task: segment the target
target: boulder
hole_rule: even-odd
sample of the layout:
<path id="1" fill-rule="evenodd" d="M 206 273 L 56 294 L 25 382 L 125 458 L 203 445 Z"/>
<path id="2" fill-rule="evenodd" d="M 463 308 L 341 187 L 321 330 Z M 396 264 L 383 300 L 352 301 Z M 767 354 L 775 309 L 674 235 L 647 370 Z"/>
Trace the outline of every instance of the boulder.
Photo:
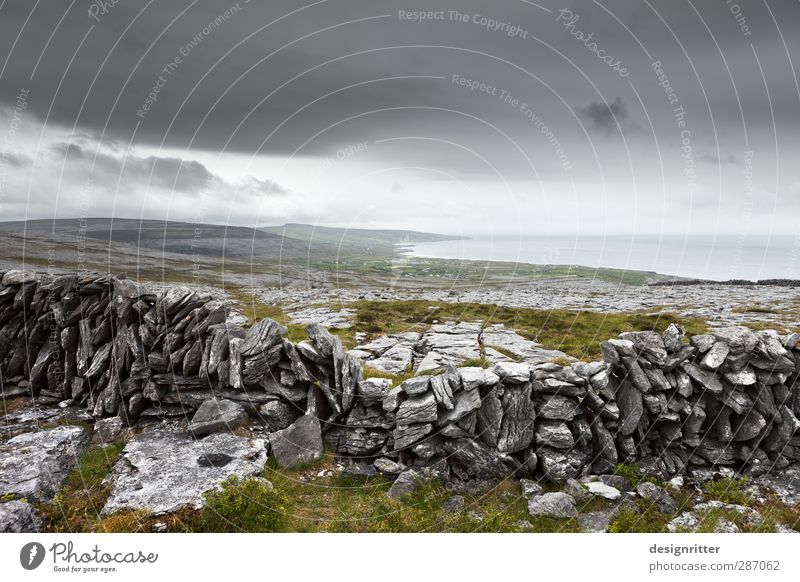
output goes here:
<path id="1" fill-rule="evenodd" d="M 34 507 L 28 502 L 16 500 L 5 502 L 0 502 L 0 533 L 37 533 L 41 531 L 42 525 L 42 521 L 37 515 Z"/>
<path id="2" fill-rule="evenodd" d="M 89 443 L 85 428 L 77 426 L 60 426 L 52 429 L 36 432 L 24 433 L 12 438 L 0 446 L 0 497 L 11 494 L 19 498 L 25 498 L 32 501 L 50 501 L 61 487 L 68 473 L 76 464 L 80 455 Z"/>
<path id="3" fill-rule="evenodd" d="M 399 475 L 387 492 L 388 497 L 396 500 L 414 492 L 421 478 L 421 477 L 415 470 L 406 470 Z"/>
<path id="4" fill-rule="evenodd" d="M 187 434 L 151 430 L 143 433 L 128 443 L 108 479 L 111 484 L 111 493 L 102 511 L 103 515 L 125 510 L 136 510 L 158 515 L 174 512 L 184 508 L 200 509 L 205 505 L 204 492 L 219 488 L 222 482 L 231 477 L 245 478 L 260 475 L 264 469 L 267 457 L 266 441 L 259 439 L 250 439 L 226 433 L 216 433 L 197 441 Z"/>
<path id="5" fill-rule="evenodd" d="M 577 516 L 577 510 L 575 500 L 572 496 L 562 492 L 548 493 L 534 497 L 528 502 L 528 509 L 531 516 L 536 517 L 565 518 L 571 518 Z"/>
<path id="6" fill-rule="evenodd" d="M 247 421 L 248 416 L 243 406 L 239 403 L 228 400 L 213 398 L 203 402 L 188 425 L 188 430 L 196 436 L 202 436 L 217 432 L 229 432 L 243 425 Z"/>
<path id="7" fill-rule="evenodd" d="M 677 502 L 662 488 L 650 482 L 644 481 L 637 486 L 636 491 L 640 497 L 652 501 L 659 512 L 667 514 L 675 514 L 679 509 Z"/>
<path id="8" fill-rule="evenodd" d="M 290 468 L 303 465 L 321 458 L 323 451 L 323 443 L 320 423 L 318 419 L 305 414 L 299 418 L 288 428 L 270 434 L 270 442 L 273 453 L 279 465 L 283 468 Z"/>

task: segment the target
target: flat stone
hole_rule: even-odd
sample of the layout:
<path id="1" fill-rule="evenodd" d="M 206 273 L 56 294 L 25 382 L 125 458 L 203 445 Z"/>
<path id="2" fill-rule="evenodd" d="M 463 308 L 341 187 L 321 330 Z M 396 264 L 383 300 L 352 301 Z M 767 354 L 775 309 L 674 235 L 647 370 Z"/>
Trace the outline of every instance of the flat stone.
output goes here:
<path id="1" fill-rule="evenodd" d="M 303 412 L 296 404 L 276 399 L 265 403 L 259 408 L 259 412 L 265 423 L 265 427 L 268 432 L 274 432 L 288 428 Z"/>
<path id="2" fill-rule="evenodd" d="M 245 478 L 260 475 L 263 471 L 267 460 L 266 440 L 239 437 L 226 433 L 216 433 L 197 441 L 187 434 L 154 430 L 145 432 L 127 444 L 108 479 L 112 486 L 111 493 L 102 511 L 103 515 L 125 510 L 138 510 L 157 515 L 171 513 L 184 508 L 201 509 L 205 504 L 204 493 L 213 489 L 219 489 L 222 482 L 231 477 Z"/>
<path id="3" fill-rule="evenodd" d="M 588 491 L 581 483 L 572 478 L 565 480 L 563 491 L 574 498 L 579 503 L 585 503 L 593 499 L 593 494 Z"/>
<path id="4" fill-rule="evenodd" d="M 464 367 L 458 369 L 465 390 L 469 391 L 482 386 L 493 386 L 500 382 L 500 378 L 492 370 L 476 367 Z"/>
<path id="5" fill-rule="evenodd" d="M 270 434 L 270 442 L 273 453 L 279 465 L 283 468 L 290 468 L 306 464 L 321 458 L 323 451 L 323 443 L 320 423 L 318 419 L 308 415 L 299 417 L 289 428 Z"/>
<path id="6" fill-rule="evenodd" d="M 397 477 L 387 492 L 388 497 L 396 500 L 401 498 L 406 495 L 413 493 L 416 489 L 421 477 L 415 470 L 406 470 Z"/>
<path id="7" fill-rule="evenodd" d="M 121 418 L 117 416 L 98 420 L 94 423 L 94 430 L 92 440 L 97 443 L 112 443 L 121 437 L 125 427 Z"/>
<path id="8" fill-rule="evenodd" d="M 548 493 L 535 497 L 529 501 L 528 508 L 530 515 L 534 517 L 541 516 L 555 518 L 570 518 L 577 515 L 577 510 L 574 498 L 567 494 L 562 492 Z"/>
<path id="9" fill-rule="evenodd" d="M 679 509 L 677 502 L 662 488 L 650 482 L 642 481 L 636 488 L 637 493 L 643 498 L 653 501 L 657 510 L 662 513 L 671 514 L 677 513 Z"/>
<path id="10" fill-rule="evenodd" d="M 243 425 L 247 421 L 248 416 L 243 406 L 239 403 L 228 400 L 213 398 L 203 402 L 194 415 L 187 429 L 196 436 L 200 436 L 223 431 L 229 432 Z"/>
<path id="11" fill-rule="evenodd" d="M 363 379 L 358 382 L 358 392 L 361 398 L 362 403 L 366 406 L 381 405 L 386 394 L 391 388 L 391 380 L 386 378 L 370 378 L 368 379 Z"/>
<path id="12" fill-rule="evenodd" d="M 506 381 L 516 383 L 524 383 L 530 381 L 531 370 L 529 365 L 526 363 L 500 362 L 494 366 L 493 373 L 499 377 L 501 381 Z"/>
<path id="13" fill-rule="evenodd" d="M 585 485 L 588 491 L 594 495 L 613 501 L 619 499 L 621 495 L 621 492 L 615 488 L 599 481 L 594 482 L 590 482 Z"/>
<path id="14" fill-rule="evenodd" d="M 399 475 L 407 468 L 402 464 L 388 458 L 382 457 L 374 461 L 373 464 L 379 472 L 390 475 Z"/>
<path id="15" fill-rule="evenodd" d="M 568 449 L 574 446 L 575 442 L 572 433 L 564 421 L 546 420 L 541 420 L 536 423 L 535 437 L 537 445 L 542 446 L 549 446 L 559 449 Z"/>
<path id="16" fill-rule="evenodd" d="M 396 422 L 399 424 L 406 424 L 435 422 L 437 419 L 437 404 L 434 393 L 430 392 L 423 395 L 409 398 L 400 404 L 396 414 Z"/>
<path id="17" fill-rule="evenodd" d="M 717 341 L 702 359 L 701 364 L 704 368 L 711 370 L 717 370 L 724 362 L 730 352 L 730 347 L 724 342 Z"/>
<path id="18" fill-rule="evenodd" d="M 457 393 L 454 398 L 454 406 L 452 410 L 446 411 L 441 414 L 438 419 L 438 425 L 441 426 L 457 422 L 481 406 L 481 400 L 480 393 L 476 390 L 468 391 L 464 390 Z"/>
<path id="19" fill-rule="evenodd" d="M 559 395 L 551 395 L 542 400 L 540 406 L 537 408 L 538 416 L 543 419 L 566 420 L 571 420 L 577 416 L 580 412 L 580 406 L 576 400 Z"/>
<path id="20" fill-rule="evenodd" d="M 88 438 L 84 428 L 77 426 L 61 426 L 48 430 L 20 434 L 0 446 L 0 496 L 12 494 L 19 498 L 38 501 L 50 501 L 61 487 L 67 474 L 77 462 L 78 458 L 88 444 Z"/>
<path id="21" fill-rule="evenodd" d="M 430 387 L 430 378 L 427 376 L 418 376 L 409 379 L 401 383 L 400 388 L 410 397 L 422 395 L 429 391 Z"/>
<path id="22" fill-rule="evenodd" d="M 0 502 L 0 533 L 37 533 L 41 531 L 42 525 L 42 521 L 37 515 L 35 509 L 31 504 L 24 501 L 16 500 L 5 502 Z"/>
<path id="23" fill-rule="evenodd" d="M 522 496 L 529 500 L 534 497 L 542 494 L 543 490 L 542 486 L 538 483 L 534 481 L 527 479 L 520 479 L 520 483 L 522 490 Z"/>

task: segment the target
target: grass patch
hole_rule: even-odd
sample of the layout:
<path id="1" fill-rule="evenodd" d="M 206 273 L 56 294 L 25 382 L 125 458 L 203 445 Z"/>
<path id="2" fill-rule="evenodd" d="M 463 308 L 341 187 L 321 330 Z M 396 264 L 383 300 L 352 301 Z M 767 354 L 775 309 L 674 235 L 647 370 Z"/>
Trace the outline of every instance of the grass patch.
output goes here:
<path id="1" fill-rule="evenodd" d="M 775 314 L 780 314 L 781 311 L 768 307 L 756 305 L 750 305 L 746 306 L 738 307 L 731 310 L 735 313 L 752 313 Z"/>
<path id="2" fill-rule="evenodd" d="M 660 485 L 659 480 L 654 477 L 644 475 L 639 467 L 634 464 L 616 464 L 612 474 L 626 478 L 631 483 L 633 490 L 642 482 L 649 482 Z"/>
<path id="3" fill-rule="evenodd" d="M 620 509 L 615 520 L 610 524 L 609 531 L 612 533 L 662 533 L 667 531 L 667 523 L 671 520 L 673 516 L 659 512 L 652 501 L 643 499 L 636 499 L 638 510 L 626 507 Z"/>
<path id="4" fill-rule="evenodd" d="M 79 460 L 77 465 L 68 475 L 61 490 L 50 503 L 43 504 L 40 509 L 46 525 L 46 532 L 88 532 L 95 531 L 95 527 L 100 518 L 100 513 L 110 493 L 110 486 L 102 483 L 123 450 L 125 443 L 119 442 L 103 447 L 93 447 L 86 451 Z"/>
<path id="5" fill-rule="evenodd" d="M 189 520 L 185 525 L 188 530 L 194 532 L 269 532 L 284 531 L 288 520 L 289 501 L 285 495 L 273 487 L 264 479 L 252 478 L 240 480 L 234 476 L 223 482 L 220 490 L 213 490 L 205 494 L 207 505 L 199 514 Z"/>
<path id="6" fill-rule="evenodd" d="M 459 364 L 459 367 L 477 367 L 486 369 L 492 367 L 491 362 L 485 358 L 475 358 L 466 360 Z"/>
<path id="7" fill-rule="evenodd" d="M 750 497 L 744 489 L 749 481 L 749 477 L 745 476 L 738 479 L 728 478 L 705 482 L 702 486 L 703 490 L 708 497 L 726 503 L 745 505 L 750 501 Z"/>
<path id="8" fill-rule="evenodd" d="M 510 308 L 487 304 L 434 302 L 417 300 L 411 301 L 371 301 L 361 300 L 350 305 L 357 311 L 356 321 L 369 321 L 370 333 L 395 333 L 429 327 L 433 321 L 482 321 L 487 325 L 500 323 L 528 338 L 536 341 L 551 349 L 558 349 L 577 359 L 600 358 L 600 343 L 625 331 L 662 330 L 670 323 L 674 322 L 685 326 L 689 335 L 703 333 L 708 329 L 706 323 L 700 318 L 683 317 L 669 313 L 651 314 L 639 312 L 627 313 L 600 313 L 584 311 L 558 310 L 541 310 L 526 308 Z M 355 325 L 353 331 L 367 331 L 356 329 Z"/>

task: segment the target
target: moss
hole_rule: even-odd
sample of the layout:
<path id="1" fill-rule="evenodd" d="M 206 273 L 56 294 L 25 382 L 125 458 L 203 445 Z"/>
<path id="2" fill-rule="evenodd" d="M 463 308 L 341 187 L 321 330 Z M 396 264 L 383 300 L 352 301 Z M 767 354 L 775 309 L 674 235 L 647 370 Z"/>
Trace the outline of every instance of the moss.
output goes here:
<path id="1" fill-rule="evenodd" d="M 751 497 L 743 490 L 750 480 L 745 476 L 739 479 L 725 478 L 717 480 L 705 482 L 702 487 L 707 496 L 713 499 L 726 503 L 746 505 L 749 501 Z"/>
<path id="2" fill-rule="evenodd" d="M 120 442 L 101 447 L 92 447 L 81 456 L 76 467 L 68 475 L 61 490 L 51 502 L 39 506 L 48 532 L 88 532 L 95 531 L 96 524 L 100 519 L 100 513 L 110 493 L 110 486 L 102 482 L 110 472 L 122 451 L 125 443 Z"/>
<path id="3" fill-rule="evenodd" d="M 654 503 L 648 500 L 639 499 L 636 501 L 638 510 L 637 509 L 625 507 L 620 509 L 615 520 L 610 524 L 609 531 L 612 533 L 662 533 L 667 531 L 666 526 L 673 516 L 659 512 L 656 508 Z"/>
<path id="4" fill-rule="evenodd" d="M 649 482 L 660 485 L 662 484 L 654 477 L 644 475 L 639 467 L 634 464 L 616 464 L 613 470 L 613 474 L 619 476 L 626 478 L 631 484 L 634 489 L 642 482 Z"/>
<path id="5" fill-rule="evenodd" d="M 458 365 L 461 367 L 471 367 L 488 368 L 492 366 L 491 362 L 484 358 L 467 359 Z"/>

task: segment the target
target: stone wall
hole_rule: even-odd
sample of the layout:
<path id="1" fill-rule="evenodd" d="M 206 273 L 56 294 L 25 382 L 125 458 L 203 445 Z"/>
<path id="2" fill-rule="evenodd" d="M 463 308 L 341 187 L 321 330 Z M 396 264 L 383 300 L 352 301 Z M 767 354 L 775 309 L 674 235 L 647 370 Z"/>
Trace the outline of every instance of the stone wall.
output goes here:
<path id="1" fill-rule="evenodd" d="M 0 274 L 0 384 L 4 397 L 27 395 L 44 402 L 87 407 L 96 418 L 118 416 L 129 426 L 146 417 L 187 417 L 198 435 L 213 429 L 215 413 L 225 419 L 226 407 L 216 401 L 195 419 L 195 411 L 212 398 L 235 402 L 234 419 L 241 408 L 270 434 L 273 453 L 284 466 L 309 460 L 322 453 L 322 444 L 356 464 L 392 459 L 435 475 L 464 481 L 536 474 L 557 482 L 586 473 L 607 473 L 620 462 L 636 462 L 647 471 L 667 478 L 690 468 L 729 466 L 761 472 L 800 460 L 800 392 L 797 381 L 800 364 L 800 336 L 730 327 L 687 339 L 680 328 L 672 324 L 662 335 L 653 331 L 626 333 L 602 344 L 603 362 L 565 364 L 503 361 L 490 369 L 449 365 L 439 374 L 416 376 L 394 387 L 388 379 L 363 379 L 361 361 L 343 349 L 340 339 L 315 323 L 307 327 L 308 339 L 294 344 L 283 337 L 287 329 L 272 320 L 261 320 L 247 330 L 228 323 L 226 305 L 177 286 L 158 295 L 122 277 L 68 276 L 51 279 L 10 271 Z"/>

